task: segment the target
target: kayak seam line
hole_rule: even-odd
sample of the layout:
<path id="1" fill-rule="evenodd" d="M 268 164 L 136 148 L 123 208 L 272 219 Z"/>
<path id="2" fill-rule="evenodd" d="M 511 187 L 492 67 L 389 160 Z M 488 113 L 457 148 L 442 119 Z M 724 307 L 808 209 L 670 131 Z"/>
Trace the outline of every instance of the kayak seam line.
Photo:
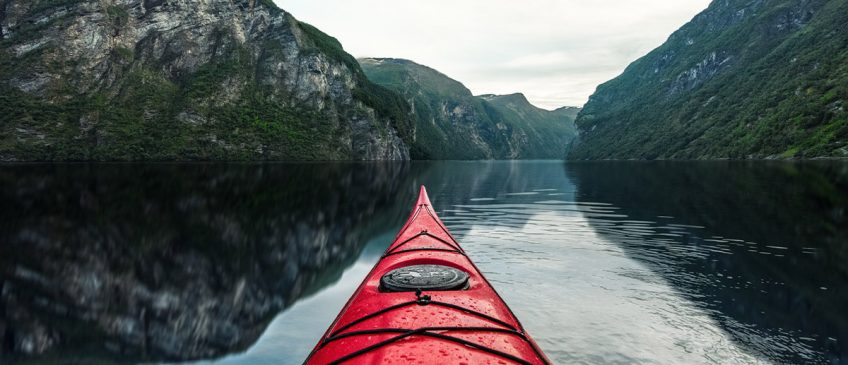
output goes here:
<path id="1" fill-rule="evenodd" d="M 381 258 L 385 258 L 390 256 L 403 253 L 421 251 L 433 251 L 448 252 L 466 255 L 462 252 L 457 250 L 437 248 L 411 248 L 413 249 L 408 249 L 396 251 L 394 250 L 388 253 L 384 254 Z"/>
<path id="2" fill-rule="evenodd" d="M 395 251 L 400 247 L 406 244 L 419 237 L 424 236 L 428 236 L 437 240 L 460 252 L 464 254 L 464 251 L 457 245 L 452 244 L 445 240 L 426 231 L 422 231 L 396 245 L 387 251 L 384 255 L 385 256 Z"/>
<path id="3" fill-rule="evenodd" d="M 444 224 L 438 217 L 438 215 L 432 210 L 430 206 L 427 206 L 427 212 L 430 217 L 434 219 L 440 228 L 458 245 L 458 241 L 452 235 Z"/>
<path id="4" fill-rule="evenodd" d="M 421 210 L 421 208 L 426 204 L 419 204 L 411 216 L 404 225 L 395 237 L 395 239 L 399 238 L 408 228 L 415 220 L 418 216 Z"/>

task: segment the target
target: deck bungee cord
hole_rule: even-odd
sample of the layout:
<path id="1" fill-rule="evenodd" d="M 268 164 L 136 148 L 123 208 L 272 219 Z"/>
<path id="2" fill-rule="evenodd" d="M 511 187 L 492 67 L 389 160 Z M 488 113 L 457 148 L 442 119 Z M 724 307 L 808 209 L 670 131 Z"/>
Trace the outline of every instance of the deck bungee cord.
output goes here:
<path id="1" fill-rule="evenodd" d="M 525 333 L 519 331 L 509 324 L 479 312 L 466 308 L 447 303 L 432 300 L 430 296 L 424 294 L 419 290 L 415 292 L 416 300 L 401 303 L 361 317 L 336 331 L 324 339 L 315 350 L 320 349 L 329 343 L 346 337 L 377 334 L 394 333 L 399 333 L 399 335 L 351 353 L 327 364 L 340 364 L 345 361 L 353 359 L 358 356 L 390 344 L 401 339 L 414 335 L 429 336 L 454 342 L 480 350 L 521 364 L 533 364 L 528 361 L 504 352 L 459 338 L 431 331 L 453 331 L 490 332 L 514 335 L 528 341 Z M 414 329 L 392 328 L 382 328 L 339 333 L 361 322 L 380 315 L 386 312 L 398 309 L 413 304 L 424 306 L 429 305 L 439 305 L 463 311 L 496 323 L 507 328 L 487 327 L 463 327 L 457 326 L 423 327 Z M 545 357 L 541 353 L 537 352 L 538 357 Z"/>
<path id="2" fill-rule="evenodd" d="M 352 296 L 306 360 L 305 364 L 373 364 L 394 361 L 413 361 L 426 364 L 461 362 L 480 364 L 551 364 L 543 352 L 523 328 L 513 313 L 480 272 L 432 209 L 423 185 L 418 200 L 410 217 L 378 262 Z"/>

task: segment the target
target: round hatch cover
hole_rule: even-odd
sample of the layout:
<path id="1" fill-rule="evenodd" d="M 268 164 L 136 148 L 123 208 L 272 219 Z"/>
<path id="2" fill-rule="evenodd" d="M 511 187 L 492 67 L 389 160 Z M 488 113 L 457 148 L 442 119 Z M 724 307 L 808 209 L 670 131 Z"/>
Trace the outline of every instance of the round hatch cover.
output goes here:
<path id="1" fill-rule="evenodd" d="M 414 291 L 419 289 L 423 291 L 436 291 L 457 290 L 464 289 L 468 281 L 469 275 L 465 272 L 451 267 L 440 265 L 414 265 L 396 269 L 389 272 L 382 276 L 381 281 L 381 289 L 392 292 Z"/>

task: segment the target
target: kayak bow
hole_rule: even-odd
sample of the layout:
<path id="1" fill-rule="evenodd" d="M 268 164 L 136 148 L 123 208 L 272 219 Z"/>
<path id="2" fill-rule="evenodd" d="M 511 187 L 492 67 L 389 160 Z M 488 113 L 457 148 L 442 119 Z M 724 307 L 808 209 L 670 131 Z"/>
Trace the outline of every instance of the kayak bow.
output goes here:
<path id="1" fill-rule="evenodd" d="M 513 313 L 468 257 L 435 213 L 423 186 L 410 217 L 393 242 L 350 299 L 306 360 L 306 364 L 374 364 L 378 363 L 419 364 L 551 364 L 543 352 L 523 328 Z"/>

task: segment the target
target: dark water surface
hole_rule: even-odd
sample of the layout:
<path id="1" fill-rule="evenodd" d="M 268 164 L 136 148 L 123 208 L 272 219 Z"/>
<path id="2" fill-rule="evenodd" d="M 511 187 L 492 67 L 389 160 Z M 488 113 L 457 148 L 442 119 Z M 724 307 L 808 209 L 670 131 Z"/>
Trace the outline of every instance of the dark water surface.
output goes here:
<path id="1" fill-rule="evenodd" d="M 0 166 L 0 363 L 18 364 L 177 363 L 192 360 L 199 364 L 299 364 L 405 221 L 419 184 L 425 184 L 440 216 L 555 363 L 596 364 L 654 363 L 719 364 L 782 363 L 848 364 L 848 162 L 628 162 L 566 163 L 550 161 L 518 162 L 420 162 L 405 164 L 84 164 Z"/>

